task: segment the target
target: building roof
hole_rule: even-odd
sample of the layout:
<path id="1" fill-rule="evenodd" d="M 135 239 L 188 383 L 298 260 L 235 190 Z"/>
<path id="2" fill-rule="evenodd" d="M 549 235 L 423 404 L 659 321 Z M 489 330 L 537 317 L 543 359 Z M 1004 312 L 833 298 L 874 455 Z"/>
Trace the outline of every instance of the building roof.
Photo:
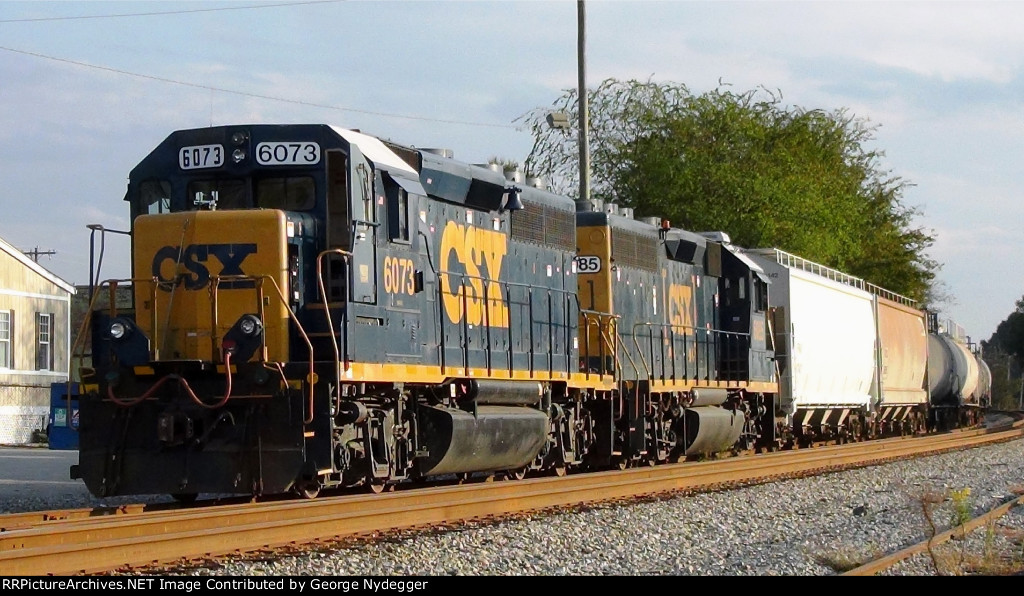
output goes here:
<path id="1" fill-rule="evenodd" d="M 71 294 L 76 294 L 75 287 L 41 266 L 21 251 L 0 237 L 0 250 L 9 254 L 24 265 L 57 286 Z"/>

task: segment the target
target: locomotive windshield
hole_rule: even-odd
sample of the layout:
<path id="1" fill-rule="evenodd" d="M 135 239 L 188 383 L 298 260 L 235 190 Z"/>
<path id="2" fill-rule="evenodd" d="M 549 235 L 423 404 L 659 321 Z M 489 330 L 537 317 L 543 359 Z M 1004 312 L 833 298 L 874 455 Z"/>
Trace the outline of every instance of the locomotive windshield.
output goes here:
<path id="1" fill-rule="evenodd" d="M 315 186 L 313 178 L 308 176 L 300 177 L 269 178 L 256 181 L 256 206 L 261 208 L 278 209 L 289 211 L 301 211 L 313 209 L 315 202 Z"/>
<path id="2" fill-rule="evenodd" d="M 292 176 L 288 177 L 271 177 L 254 180 L 252 193 L 249 189 L 249 179 L 231 178 L 192 180 L 188 182 L 184 201 L 179 205 L 172 200 L 172 184 L 166 180 L 146 180 L 139 184 L 139 214 L 156 214 L 176 211 L 206 209 L 218 210 L 260 208 L 293 211 L 306 211 L 314 209 L 316 185 L 312 176 Z M 250 193 L 255 198 L 250 205 Z"/>
<path id="3" fill-rule="evenodd" d="M 243 209 L 247 207 L 244 181 L 239 179 L 216 179 L 214 180 L 196 180 L 188 183 L 186 196 L 192 199 L 187 205 L 187 209 L 208 209 L 212 210 Z"/>

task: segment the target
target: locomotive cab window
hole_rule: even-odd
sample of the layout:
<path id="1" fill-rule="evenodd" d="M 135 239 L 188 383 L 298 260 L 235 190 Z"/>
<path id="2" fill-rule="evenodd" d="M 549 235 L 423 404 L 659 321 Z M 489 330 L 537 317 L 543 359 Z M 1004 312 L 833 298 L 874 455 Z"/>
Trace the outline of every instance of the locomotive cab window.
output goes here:
<path id="1" fill-rule="evenodd" d="M 390 180 L 386 184 L 386 192 L 388 200 L 388 219 L 389 237 L 392 242 L 408 243 L 410 239 L 408 215 L 409 209 L 409 196 L 406 190 Z"/>
<path id="2" fill-rule="evenodd" d="M 315 204 L 315 186 L 313 178 L 309 176 L 296 177 L 270 178 L 256 181 L 256 203 L 257 207 L 290 211 L 303 211 L 312 209 Z"/>
<path id="3" fill-rule="evenodd" d="M 765 312 L 768 308 L 768 285 L 760 276 L 756 276 L 753 282 L 754 298 L 754 307 L 757 312 Z"/>
<path id="4" fill-rule="evenodd" d="M 189 208 L 193 210 L 205 210 L 242 209 L 248 208 L 245 184 L 243 180 L 237 179 L 217 179 L 213 180 L 196 180 L 189 182 L 187 189 L 187 196 L 189 200 Z"/>
<path id="5" fill-rule="evenodd" d="M 723 306 L 731 306 L 740 304 L 745 297 L 745 280 L 741 279 L 737 279 L 723 278 L 723 290 L 721 298 Z"/>
<path id="6" fill-rule="evenodd" d="M 167 213 L 171 211 L 171 186 L 169 182 L 165 180 L 148 180 L 142 182 L 139 187 L 140 214 L 152 214 Z"/>

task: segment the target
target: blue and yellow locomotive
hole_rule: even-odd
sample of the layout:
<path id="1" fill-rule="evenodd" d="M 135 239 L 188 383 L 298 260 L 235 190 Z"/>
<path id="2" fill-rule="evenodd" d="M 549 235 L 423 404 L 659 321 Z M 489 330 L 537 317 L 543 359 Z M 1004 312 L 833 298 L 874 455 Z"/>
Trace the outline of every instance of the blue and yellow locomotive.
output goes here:
<path id="1" fill-rule="evenodd" d="M 82 370 L 80 461 L 71 471 L 96 495 L 168 494 L 187 500 L 201 493 L 271 494 L 292 491 L 312 498 L 326 487 L 364 486 L 378 492 L 403 481 L 453 475 L 550 473 L 654 463 L 743 446 L 770 448 L 782 440 L 776 424 L 777 395 L 764 272 L 721 238 L 670 228 L 667 222 L 635 220 L 624 210 L 578 204 L 492 166 L 457 162 L 444 150 L 415 149 L 329 125 L 244 125 L 175 131 L 130 172 L 127 196 L 132 220 L 132 278 L 103 281 L 96 293 L 132 287 L 133 309 L 94 309 L 91 321 L 92 363 Z"/>

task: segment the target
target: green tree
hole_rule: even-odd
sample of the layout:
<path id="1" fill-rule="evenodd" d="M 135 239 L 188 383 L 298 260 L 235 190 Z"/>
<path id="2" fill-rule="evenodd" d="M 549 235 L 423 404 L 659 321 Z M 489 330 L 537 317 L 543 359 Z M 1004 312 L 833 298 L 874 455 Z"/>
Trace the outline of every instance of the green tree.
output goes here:
<path id="1" fill-rule="evenodd" d="M 995 346 L 985 347 L 986 342 L 982 342 L 983 358 L 988 365 L 992 375 L 992 405 L 995 409 L 1006 410 L 1013 410 L 1018 408 L 1021 390 L 1024 383 L 1021 378 L 1019 363 L 1013 355 L 1002 352 Z"/>
<path id="2" fill-rule="evenodd" d="M 909 183 L 879 168 L 881 153 L 867 149 L 875 128 L 841 110 L 830 112 L 783 107 L 780 95 L 761 89 L 736 94 L 726 86 L 694 96 L 683 84 L 607 80 L 587 93 L 590 110 L 591 198 L 634 208 L 636 215 L 668 218 L 674 226 L 696 231 L 723 230 L 741 247 L 777 247 L 927 303 L 939 265 L 924 252 L 934 243 L 931 232 L 911 224 L 918 211 L 903 205 L 900 200 Z M 577 92 L 570 89 L 549 108 L 532 110 L 520 118 L 529 124 L 535 143 L 525 165 L 529 174 L 547 176 L 556 192 L 578 197 L 578 148 L 576 136 L 546 127 L 546 116 L 552 110 L 566 112 L 574 122 L 578 111 Z"/>
<path id="3" fill-rule="evenodd" d="M 982 341 L 982 348 L 987 351 L 995 351 L 1013 356 L 1019 361 L 1024 361 L 1024 296 L 1015 302 L 1015 310 L 1009 314 L 1007 318 L 1000 322 L 995 331 L 988 341 Z"/>

